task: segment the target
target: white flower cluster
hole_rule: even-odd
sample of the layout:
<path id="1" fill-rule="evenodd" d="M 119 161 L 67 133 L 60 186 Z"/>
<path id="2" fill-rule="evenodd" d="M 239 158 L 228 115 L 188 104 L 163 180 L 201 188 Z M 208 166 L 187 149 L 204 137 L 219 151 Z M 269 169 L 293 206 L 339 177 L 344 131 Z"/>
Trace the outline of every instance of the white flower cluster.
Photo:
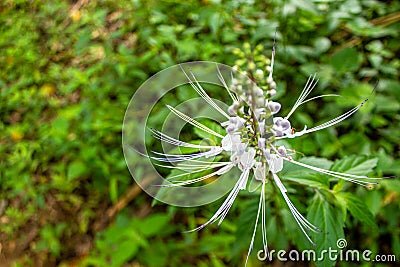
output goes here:
<path id="1" fill-rule="evenodd" d="M 190 154 L 181 155 L 157 153 L 152 159 L 169 163 L 187 161 L 195 162 L 198 167 L 193 173 L 203 171 L 207 168 L 217 169 L 209 174 L 194 179 L 169 183 L 165 186 L 181 186 L 200 182 L 210 177 L 227 173 L 236 166 L 241 173 L 233 188 L 221 206 L 209 220 L 192 231 L 197 231 L 209 224 L 219 220 L 219 224 L 224 220 L 240 190 L 246 190 L 249 177 L 252 171 L 255 178 L 261 184 L 260 201 L 252 238 L 247 257 L 248 257 L 252 249 L 260 214 L 262 225 L 262 234 L 265 252 L 267 248 L 267 241 L 265 223 L 265 185 L 269 180 L 278 188 L 287 204 L 296 222 L 309 241 L 313 243 L 306 231 L 319 232 L 318 228 L 305 219 L 290 201 L 287 191 L 278 174 L 283 168 L 285 161 L 337 178 L 363 185 L 376 184 L 367 176 L 342 173 L 323 169 L 296 161 L 290 156 L 290 151 L 283 146 L 277 146 L 276 140 L 293 138 L 330 127 L 346 119 L 360 109 L 368 99 L 366 99 L 354 108 L 339 116 L 322 124 L 309 129 L 305 126 L 302 131 L 296 132 L 291 128 L 290 117 L 299 106 L 307 102 L 322 97 L 337 95 L 323 95 L 306 99 L 318 82 L 314 76 L 310 76 L 305 86 L 290 112 L 285 117 L 277 116 L 281 109 L 281 103 L 269 100 L 270 96 L 275 94 L 276 85 L 272 78 L 274 55 L 273 51 L 269 75 L 266 80 L 270 87 L 265 91 L 251 83 L 233 78 L 229 87 L 217 67 L 218 77 L 232 99 L 232 104 L 225 113 L 208 95 L 196 79 L 192 72 L 190 76 L 182 69 L 192 87 L 208 104 L 225 117 L 226 121 L 221 124 L 227 130 L 225 135 L 216 132 L 172 107 L 167 106 L 173 113 L 188 123 L 220 139 L 220 144 L 215 146 L 207 146 L 188 143 L 173 138 L 153 129 L 153 134 L 162 141 L 179 146 L 201 149 L 206 151 Z M 209 158 L 218 155 L 226 155 L 227 161 L 212 162 L 197 160 L 201 157 Z M 262 71 L 256 70 L 256 75 L 263 77 Z"/>

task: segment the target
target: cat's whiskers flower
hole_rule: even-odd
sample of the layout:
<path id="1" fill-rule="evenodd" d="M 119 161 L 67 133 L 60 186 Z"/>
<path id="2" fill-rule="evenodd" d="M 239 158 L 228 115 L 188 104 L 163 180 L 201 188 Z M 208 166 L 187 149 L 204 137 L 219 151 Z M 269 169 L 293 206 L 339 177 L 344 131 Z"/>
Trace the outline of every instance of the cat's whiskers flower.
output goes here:
<path id="1" fill-rule="evenodd" d="M 253 173 L 255 181 L 261 182 L 261 189 L 256 219 L 246 259 L 246 263 L 254 245 L 254 241 L 260 217 L 264 253 L 268 253 L 266 227 L 266 192 L 265 187 L 269 180 L 278 188 L 297 224 L 308 240 L 315 246 L 308 233 L 313 232 L 317 233 L 321 231 L 305 218 L 296 208 L 290 200 L 285 186 L 278 175 L 286 161 L 316 172 L 364 186 L 375 184 L 375 180 L 381 178 L 373 178 L 363 175 L 347 174 L 324 169 L 306 164 L 295 160 L 290 156 L 297 152 L 276 144 L 277 140 L 297 137 L 333 126 L 348 118 L 361 108 L 368 101 L 368 97 L 354 108 L 337 117 L 317 126 L 307 129 L 306 125 L 302 131 L 295 132 L 289 120 L 298 107 L 308 102 L 319 98 L 338 95 L 328 94 L 307 98 L 317 85 L 316 74 L 310 76 L 297 100 L 288 114 L 284 117 L 277 116 L 281 108 L 281 103 L 269 100 L 269 96 L 274 95 L 276 85 L 272 78 L 275 50 L 275 42 L 274 44 L 269 75 L 267 81 L 271 89 L 265 92 L 253 84 L 236 79 L 231 73 L 231 81 L 230 85 L 225 81 L 217 65 L 217 74 L 218 78 L 232 100 L 232 104 L 228 108 L 227 112 L 221 109 L 209 96 L 191 71 L 189 76 L 181 66 L 181 68 L 189 83 L 196 92 L 215 110 L 228 119 L 220 124 L 225 128 L 226 134 L 220 134 L 171 106 L 167 105 L 168 109 L 174 114 L 191 125 L 219 139 L 220 143 L 214 146 L 193 144 L 173 138 L 155 129 L 150 129 L 154 136 L 163 142 L 177 146 L 202 150 L 196 153 L 179 155 L 154 152 L 155 156 L 148 156 L 152 159 L 160 162 L 177 163 L 173 166 L 161 165 L 162 167 L 181 170 L 185 173 L 175 175 L 169 178 L 164 187 L 184 186 L 200 182 L 212 177 L 223 175 L 235 168 L 241 172 L 234 186 L 220 207 L 208 221 L 189 232 L 201 230 L 206 226 L 217 221 L 220 225 L 231 208 L 239 192 L 246 189 L 250 174 Z M 214 170 L 209 173 L 196 178 L 182 181 L 180 178 L 201 172 L 207 170 Z M 210 159 L 218 155 L 229 160 L 220 162 L 198 160 L 201 158 Z"/>

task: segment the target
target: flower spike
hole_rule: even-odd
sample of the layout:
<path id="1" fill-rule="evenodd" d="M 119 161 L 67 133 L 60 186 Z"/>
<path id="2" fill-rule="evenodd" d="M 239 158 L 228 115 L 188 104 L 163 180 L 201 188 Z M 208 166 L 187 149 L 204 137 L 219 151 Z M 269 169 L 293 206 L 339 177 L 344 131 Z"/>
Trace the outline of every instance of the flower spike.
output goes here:
<path id="1" fill-rule="evenodd" d="M 328 176 L 367 187 L 376 183 L 380 178 L 328 170 L 303 163 L 292 158 L 293 155 L 303 155 L 276 142 L 281 139 L 290 139 L 331 127 L 343 121 L 351 116 L 356 112 L 368 101 L 368 97 L 355 107 L 335 118 L 311 128 L 304 126 L 303 130 L 295 132 L 289 119 L 300 106 L 310 101 L 325 97 L 339 97 L 335 94 L 325 94 L 308 98 L 318 83 L 317 74 L 310 75 L 294 105 L 285 117 L 280 117 L 281 103 L 270 99 L 276 92 L 276 84 L 272 78 L 274 65 L 276 45 L 276 31 L 275 34 L 270 65 L 263 67 L 269 71 L 269 76 L 265 78 L 263 69 L 255 69 L 254 63 L 249 69 L 251 78 L 258 77 L 264 79 L 265 86 L 260 88 L 251 83 L 252 79 L 247 80 L 233 76 L 239 67 L 234 67 L 230 73 L 231 82 L 228 86 L 217 63 L 216 66 L 217 76 L 222 86 L 228 93 L 233 103 L 225 111 L 213 101 L 191 70 L 189 74 L 179 65 L 192 88 L 216 111 L 227 119 L 219 124 L 225 128 L 225 133 L 217 132 L 167 104 L 167 109 L 187 123 L 217 138 L 219 144 L 214 146 L 195 144 L 189 141 L 181 141 L 153 128 L 148 128 L 154 137 L 165 143 L 178 147 L 198 149 L 197 153 L 175 154 L 152 151 L 152 156 L 145 156 L 156 162 L 155 165 L 168 169 L 181 171 L 181 173 L 168 177 L 162 187 L 176 187 L 187 186 L 204 181 L 209 178 L 229 174 L 233 169 L 240 171 L 240 175 L 231 175 L 234 185 L 220 207 L 207 222 L 187 232 L 199 231 L 208 225 L 218 221 L 218 226 L 224 221 L 241 190 L 260 193 L 256 218 L 245 262 L 245 266 L 253 249 L 259 223 L 261 224 L 261 233 L 264 253 L 268 256 L 268 244 L 266 224 L 266 186 L 269 182 L 278 189 L 296 223 L 309 242 L 315 246 L 309 233 L 321 233 L 320 229 L 305 218 L 294 205 L 289 197 L 284 178 L 280 174 L 286 164 L 293 164 L 319 173 Z M 190 177 L 192 173 L 197 174 L 196 178 Z M 372 91 L 371 95 L 375 92 L 378 82 Z M 247 187 L 249 176 L 251 181 Z"/>

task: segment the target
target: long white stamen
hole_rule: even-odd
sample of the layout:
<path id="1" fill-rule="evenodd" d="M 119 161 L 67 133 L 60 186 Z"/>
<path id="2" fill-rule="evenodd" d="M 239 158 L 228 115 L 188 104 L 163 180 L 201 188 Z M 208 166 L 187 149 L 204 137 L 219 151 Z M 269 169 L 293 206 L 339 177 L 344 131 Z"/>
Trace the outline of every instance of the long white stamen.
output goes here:
<path id="1" fill-rule="evenodd" d="M 187 185 L 202 181 L 216 175 L 221 175 L 227 172 L 231 169 L 233 165 L 231 164 L 229 165 L 227 165 L 216 171 L 212 173 L 193 179 L 185 181 L 175 181 L 169 180 L 169 181 L 174 183 L 172 184 L 163 185 L 166 187 L 174 187 L 178 186 Z"/>
<path id="2" fill-rule="evenodd" d="M 263 182 L 260 196 L 257 214 L 256 218 L 253 232 L 250 244 L 247 255 L 245 263 L 245 267 L 247 265 L 248 259 L 253 248 L 255 236 L 257 231 L 258 222 L 260 213 L 262 209 L 262 206 L 265 200 L 264 198 L 265 194 L 265 182 Z M 267 248 L 264 244 L 264 251 L 266 254 L 266 248 Z M 265 212 L 265 210 L 262 211 Z M 264 236 L 263 239 L 264 241 Z M 264 215 L 265 217 L 265 214 Z"/>
<path id="3" fill-rule="evenodd" d="M 196 79 L 196 78 L 192 72 L 190 71 L 191 74 L 196 84 L 193 83 L 193 82 L 184 70 L 180 64 L 180 67 L 182 71 L 188 80 L 193 89 L 209 104 L 220 113 L 228 119 L 229 119 L 229 116 L 212 100 L 205 91 Z M 197 87 L 196 85 L 197 83 Z"/>
<path id="4" fill-rule="evenodd" d="M 205 161 L 199 160 L 195 158 L 190 158 L 186 160 L 184 161 L 190 163 L 188 162 L 198 163 L 196 164 L 187 164 L 180 162 L 175 166 L 165 165 L 158 164 L 156 163 L 152 163 L 154 164 L 161 167 L 176 169 L 191 169 L 194 167 L 195 169 L 200 168 L 205 168 L 210 166 L 214 166 L 221 164 L 227 164 L 231 162 L 221 162 Z M 164 155 L 171 155 L 169 154 L 161 154 Z M 181 156 L 179 155 L 172 155 L 175 156 Z M 218 148 L 220 147 L 215 147 Z M 162 153 L 157 153 L 160 154 Z"/>
<path id="5" fill-rule="evenodd" d="M 155 137 L 161 141 L 172 144 L 173 145 L 191 148 L 206 149 L 212 148 L 216 146 L 209 146 L 193 144 L 187 143 L 183 141 L 178 140 L 167 135 L 155 129 L 149 128 L 149 129 L 153 134 Z"/>
<path id="6" fill-rule="evenodd" d="M 298 211 L 291 202 L 286 193 L 287 191 L 277 175 L 274 173 L 272 173 L 274 180 L 281 192 L 281 193 L 285 200 L 296 222 L 299 226 L 303 233 L 310 242 L 314 245 L 316 244 L 314 243 L 306 232 L 304 228 L 305 228 L 312 231 L 317 232 L 317 227 L 313 225 L 304 218 Z M 311 225 L 312 227 L 309 226 Z"/>
<path id="7" fill-rule="evenodd" d="M 306 220 L 302 215 L 295 207 L 287 196 L 287 194 L 286 196 L 287 190 L 277 175 L 275 173 L 276 177 L 275 176 L 274 179 L 278 187 L 283 194 L 284 192 L 284 195 L 283 195 L 288 205 L 294 216 L 298 218 L 307 229 L 316 232 L 320 231 L 319 230 L 318 228 Z"/>
<path id="8" fill-rule="evenodd" d="M 231 85 L 235 83 L 234 82 L 235 79 L 233 75 L 233 72 L 231 72 Z M 239 96 L 235 93 L 233 93 L 233 95 L 235 99 L 235 101 L 239 102 Z"/>
<path id="9" fill-rule="evenodd" d="M 161 153 L 154 151 L 152 151 L 153 153 L 158 155 L 165 156 L 166 158 L 147 156 L 148 157 L 154 160 L 156 160 L 162 162 L 176 162 L 199 158 L 202 157 L 210 157 L 215 156 L 222 152 L 222 148 L 218 147 L 214 147 L 216 148 L 209 151 L 191 154 L 185 154 L 181 155 L 169 154 Z"/>
<path id="10" fill-rule="evenodd" d="M 238 101 L 239 103 L 239 98 L 237 94 L 235 93 L 237 92 L 233 92 L 232 95 L 237 103 Z M 234 72 L 231 72 L 231 83 L 232 85 L 234 80 L 233 73 Z"/>
<path id="11" fill-rule="evenodd" d="M 308 101 L 304 101 L 311 92 L 315 87 L 317 84 L 319 80 L 319 79 L 315 81 L 316 74 L 316 72 L 312 78 L 311 74 L 309 77 L 306 84 L 303 89 L 299 97 L 292 108 L 288 114 L 285 118 L 286 119 L 288 119 L 300 105 L 301 105 Z"/>
<path id="12" fill-rule="evenodd" d="M 239 180 L 242 180 L 242 182 L 239 188 L 239 190 L 244 190 L 247 182 L 250 171 L 250 169 L 247 169 L 243 171 Z M 219 225 L 221 224 L 228 213 L 229 211 L 229 209 L 227 209 L 221 214 L 219 223 L 217 224 Z M 232 205 L 235 199 L 234 197 L 229 204 Z"/>
<path id="13" fill-rule="evenodd" d="M 329 121 L 317 126 L 306 130 L 305 133 L 309 133 L 327 128 L 332 126 L 348 118 L 349 117 L 361 108 L 365 102 L 361 104 L 345 113 Z"/>
<path id="14" fill-rule="evenodd" d="M 268 79 L 271 80 L 272 80 L 273 73 L 274 63 L 275 54 L 276 48 L 276 33 L 275 31 L 274 39 L 274 43 L 272 48 L 271 63 L 270 65 L 271 67 Z"/>
<path id="15" fill-rule="evenodd" d="M 315 127 L 308 129 L 305 128 L 303 131 L 297 132 L 293 134 L 275 138 L 277 139 L 281 139 L 298 137 L 303 135 L 309 133 L 321 130 L 330 127 L 339 123 L 346 119 L 352 115 L 360 109 L 369 99 L 369 97 L 364 100 L 357 106 L 353 108 L 345 113 L 329 121 Z M 378 82 L 371 93 L 371 96 L 375 90 L 378 84 Z"/>
<path id="16" fill-rule="evenodd" d="M 306 219 L 304 217 L 296 208 L 292 202 L 290 200 L 286 194 L 284 197 L 289 207 L 293 214 L 296 214 L 297 218 L 301 221 L 304 227 L 308 230 L 317 233 L 321 232 L 317 227 L 312 224 Z"/>
<path id="17" fill-rule="evenodd" d="M 169 105 L 166 106 L 176 115 L 185 121 L 200 129 L 213 135 L 218 137 L 223 138 L 224 136 L 220 135 L 222 134 L 217 133 L 204 125 L 193 119 L 181 112 Z"/>
<path id="18" fill-rule="evenodd" d="M 190 164 L 178 163 L 177 166 L 169 166 L 171 167 L 175 167 L 179 168 L 179 166 L 198 166 L 198 167 L 202 166 L 206 166 L 214 164 L 218 164 L 221 162 L 208 161 L 204 161 L 196 159 L 187 159 L 187 162 L 199 163 L 197 165 L 195 164 Z M 170 154 L 166 154 L 164 155 L 168 155 Z M 218 148 L 220 147 L 215 147 Z M 163 166 L 162 164 L 161 166 Z"/>
<path id="19" fill-rule="evenodd" d="M 190 71 L 191 74 L 193 78 L 196 83 L 198 89 L 194 88 L 210 105 L 224 116 L 229 119 L 231 117 L 221 109 L 208 95 L 197 80 L 194 74 Z"/>
<path id="20" fill-rule="evenodd" d="M 296 164 L 300 166 L 314 170 L 322 173 L 331 175 L 336 177 L 339 176 L 347 178 L 347 177 L 351 178 L 360 179 L 379 180 L 384 178 L 376 177 L 371 177 L 364 175 L 358 175 L 333 171 L 319 168 L 314 166 L 309 165 L 296 161 L 292 159 L 287 158 L 287 157 L 279 156 L 277 149 L 276 148 L 272 146 L 272 149 L 277 153 L 280 158 L 289 162 Z M 386 178 L 391 178 L 389 177 L 388 177 Z"/>
<path id="21" fill-rule="evenodd" d="M 297 132 L 294 134 L 275 138 L 278 139 L 282 139 L 298 137 L 303 135 L 309 133 L 321 130 L 332 126 L 339 123 L 344 120 L 351 116 L 353 114 L 360 109 L 365 102 L 363 102 L 363 103 L 343 114 L 329 121 L 315 127 L 308 129 L 305 128 L 303 131 Z"/>
<path id="22" fill-rule="evenodd" d="M 231 98 L 233 102 L 238 101 L 238 100 L 233 94 L 227 85 L 221 73 L 217 63 L 216 62 L 217 73 L 218 71 L 217 75 L 224 88 L 225 88 Z"/>
<path id="23" fill-rule="evenodd" d="M 361 108 L 369 99 L 369 97 L 368 97 L 364 100 L 357 106 L 343 114 L 331 120 L 320 125 L 309 129 L 304 132 L 307 133 L 308 133 L 316 131 L 327 128 L 341 122 L 349 117 Z M 371 96 L 375 90 L 378 84 L 378 81 L 371 93 Z"/>
<path id="24" fill-rule="evenodd" d="M 328 97 L 341 97 L 341 95 L 333 94 L 323 94 L 325 95 L 321 95 L 313 97 L 302 102 L 302 104 L 304 104 L 308 102 L 319 98 Z"/>
<path id="25" fill-rule="evenodd" d="M 266 227 L 266 212 L 265 193 L 265 182 L 263 182 L 262 193 L 261 191 L 262 199 L 262 211 L 261 215 L 262 219 L 262 223 L 261 228 L 262 226 L 262 232 L 263 248 L 265 255 L 268 251 L 268 245 Z"/>
<path id="26" fill-rule="evenodd" d="M 199 164 L 178 164 L 177 167 L 188 168 L 192 167 L 196 168 L 213 167 L 213 168 L 216 167 L 230 163 L 231 162 L 207 162 L 209 163 Z"/>
<path id="27" fill-rule="evenodd" d="M 197 156 L 206 154 L 212 150 L 209 151 L 196 153 L 190 154 L 173 154 L 163 153 L 155 151 L 150 151 L 153 153 L 162 156 L 170 157 L 174 158 L 174 157 L 178 158 L 183 157 L 187 157 L 189 161 L 193 157 L 197 157 Z M 218 149 L 222 151 L 222 148 L 217 146 L 216 145 L 215 149 Z"/>
<path id="28" fill-rule="evenodd" d="M 155 154 L 170 157 L 172 158 L 165 158 L 150 156 L 140 152 L 131 146 L 130 148 L 140 155 L 147 158 L 162 162 L 175 162 L 192 160 L 198 158 L 206 156 L 208 157 L 215 156 L 220 153 L 222 152 L 222 148 L 218 147 L 215 147 L 214 152 L 212 148 L 212 150 L 204 152 L 192 154 L 179 155 L 171 154 L 166 154 L 153 151 L 151 151 Z"/>
<path id="29" fill-rule="evenodd" d="M 243 173 L 228 196 L 224 202 L 214 215 L 205 223 L 196 228 L 192 230 L 186 231 L 187 232 L 191 232 L 198 231 L 202 229 L 207 226 L 207 225 L 212 223 L 219 219 L 220 216 L 227 210 L 229 211 L 234 201 L 240 190 L 240 186 L 242 185 L 243 181 L 246 177 L 243 176 Z"/>
<path id="30" fill-rule="evenodd" d="M 154 165 L 159 166 L 165 168 L 183 170 L 181 171 L 198 172 L 212 168 L 217 168 L 231 163 L 229 162 L 221 162 L 217 164 L 213 164 L 195 165 L 186 164 L 188 165 L 182 165 L 180 164 L 176 166 L 164 165 L 156 163 L 153 163 Z M 190 173 L 185 173 L 185 175 L 189 174 Z M 182 175 L 178 175 L 176 176 L 180 176 Z M 173 177 L 168 177 L 171 178 Z"/>
<path id="31" fill-rule="evenodd" d="M 306 93 L 310 84 L 312 84 L 312 83 L 314 79 L 313 77 L 312 79 L 312 75 L 310 75 L 300 95 L 296 101 L 292 108 L 288 114 L 285 118 L 288 119 L 291 115 L 294 112 L 304 99 L 305 98 L 304 96 Z M 311 80 L 311 83 L 310 82 Z"/>
<path id="32" fill-rule="evenodd" d="M 282 159 L 286 160 L 287 161 L 300 166 L 325 174 L 341 179 L 361 185 L 366 187 L 369 185 L 374 184 L 378 184 L 375 182 L 369 182 L 357 179 L 382 179 L 380 178 L 372 178 L 365 176 L 361 176 L 343 173 L 336 172 L 323 169 L 309 165 L 282 157 Z"/>

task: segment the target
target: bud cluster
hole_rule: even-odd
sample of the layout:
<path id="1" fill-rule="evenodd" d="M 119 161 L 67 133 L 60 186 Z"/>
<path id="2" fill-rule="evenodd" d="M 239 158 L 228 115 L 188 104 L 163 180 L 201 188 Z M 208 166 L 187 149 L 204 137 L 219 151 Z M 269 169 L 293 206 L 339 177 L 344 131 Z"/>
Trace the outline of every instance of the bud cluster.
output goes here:
<path id="1" fill-rule="evenodd" d="M 276 93 L 276 83 L 271 75 L 269 75 L 272 71 L 273 66 L 273 62 L 262 53 L 264 53 L 264 49 L 263 45 L 259 44 L 252 51 L 250 44 L 246 42 L 243 46 L 243 50 L 238 48 L 233 49 L 233 54 L 239 58 L 235 62 L 234 70 L 238 71 L 240 70 L 244 75 L 248 75 L 263 91 L 263 95 L 265 91 L 266 96 L 273 97 Z"/>
<path id="2" fill-rule="evenodd" d="M 279 117 L 274 118 L 273 115 L 277 114 L 281 108 L 281 103 L 268 99 L 275 94 L 276 84 L 273 80 L 271 74 L 266 78 L 264 74 L 266 71 L 271 72 L 271 66 L 266 65 L 273 62 L 260 53 L 263 49 L 262 45 L 258 45 L 252 53 L 249 43 L 244 43 L 243 51 L 235 48 L 234 53 L 241 58 L 237 60 L 234 69 L 245 75 L 238 78 L 232 78 L 230 89 L 238 97 L 228 108 L 228 112 L 230 116 L 229 121 L 222 123 L 225 128 L 228 135 L 236 135 L 240 136 L 240 143 L 245 144 L 256 152 L 254 155 L 257 161 L 254 167 L 254 172 L 257 180 L 265 180 L 267 171 L 272 169 L 276 172 L 280 171 L 282 167 L 274 168 L 283 165 L 281 161 L 273 155 L 277 154 L 286 155 L 286 147 L 274 148 L 273 143 L 276 137 L 281 137 L 286 133 L 290 132 L 290 122 L 286 119 Z M 279 161 L 277 164 L 264 164 L 272 160 Z M 252 79 L 240 79 L 247 76 Z M 276 166 L 271 168 L 271 165 Z"/>

